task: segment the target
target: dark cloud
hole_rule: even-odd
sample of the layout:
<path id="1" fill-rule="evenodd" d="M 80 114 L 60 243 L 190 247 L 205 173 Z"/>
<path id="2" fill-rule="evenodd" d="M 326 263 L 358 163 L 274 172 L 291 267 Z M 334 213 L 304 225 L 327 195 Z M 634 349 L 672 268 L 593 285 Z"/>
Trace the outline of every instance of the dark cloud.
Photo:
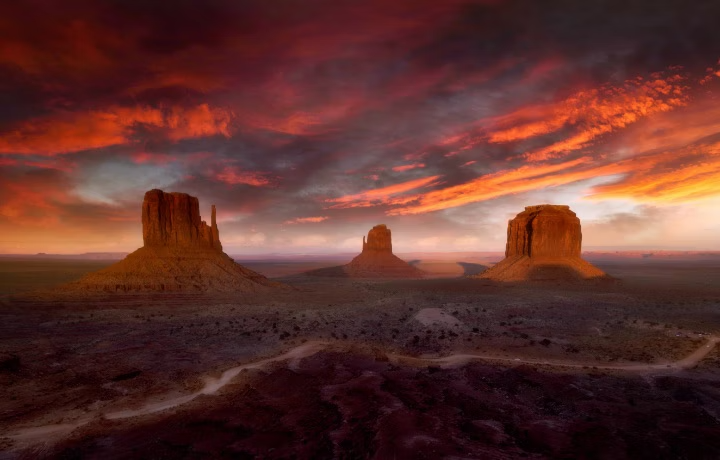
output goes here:
<path id="1" fill-rule="evenodd" d="M 472 224 L 473 219 L 498 221 L 494 215 L 535 196 L 532 192 L 613 175 L 614 182 L 594 190 L 616 198 L 665 200 L 712 194 L 720 113 L 713 108 L 720 78 L 720 34 L 717 30 L 718 1 L 642 0 L 399 0 L 395 1 L 321 0 L 190 0 L 24 1 L 0 4 L 0 164 L 3 168 L 4 219 L 56 223 L 69 229 L 111 222 L 113 215 L 131 216 L 146 188 L 159 187 L 192 193 L 204 203 L 216 203 L 231 232 L 251 227 L 271 244 L 275 231 L 291 242 L 307 231 L 337 242 L 358 226 L 382 219 L 421 240 L 437 235 L 448 239 L 488 234 L 497 224 Z M 437 176 L 431 185 L 375 198 L 371 206 L 331 207 L 333 200 Z M 623 227 L 645 211 L 615 216 L 609 226 Z M 681 183 L 667 178 L 672 169 L 684 171 Z M 312 217 L 328 217 L 318 222 L 300 220 Z"/>

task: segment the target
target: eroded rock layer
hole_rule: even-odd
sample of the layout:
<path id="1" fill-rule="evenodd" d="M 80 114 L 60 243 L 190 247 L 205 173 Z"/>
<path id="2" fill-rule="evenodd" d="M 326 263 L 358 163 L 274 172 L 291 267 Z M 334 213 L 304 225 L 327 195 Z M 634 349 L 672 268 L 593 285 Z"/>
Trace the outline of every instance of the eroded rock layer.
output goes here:
<path id="1" fill-rule="evenodd" d="M 216 209 L 212 206 L 211 226 L 200 219 L 198 198 L 182 193 L 166 193 L 160 190 L 152 190 L 146 193 L 142 206 L 142 218 L 144 246 L 117 263 L 99 271 L 89 274 L 77 281 L 63 286 L 58 290 L 68 292 L 254 292 L 282 285 L 236 263 L 222 251 L 216 220 Z"/>
<path id="2" fill-rule="evenodd" d="M 510 282 L 527 281 L 558 281 L 611 280 L 604 272 L 581 258 L 581 246 L 582 238 L 580 220 L 568 206 L 560 205 L 539 205 L 527 207 L 513 219 L 508 222 L 506 258 L 496 265 L 475 277 L 479 278 Z"/>

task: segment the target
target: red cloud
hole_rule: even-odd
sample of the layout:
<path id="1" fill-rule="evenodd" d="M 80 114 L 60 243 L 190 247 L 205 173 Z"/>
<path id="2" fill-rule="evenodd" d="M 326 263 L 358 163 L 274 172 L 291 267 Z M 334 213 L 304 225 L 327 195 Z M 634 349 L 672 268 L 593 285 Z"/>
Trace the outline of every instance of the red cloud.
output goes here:
<path id="1" fill-rule="evenodd" d="M 400 172 L 406 171 L 418 168 L 424 168 L 426 165 L 423 163 L 413 163 L 415 164 L 410 164 L 397 166 L 392 168 L 393 171 Z"/>
<path id="2" fill-rule="evenodd" d="M 599 88 L 579 92 L 559 103 L 525 108 L 496 119 L 496 127 L 490 130 L 488 142 L 493 143 L 511 142 L 546 135 L 567 127 L 572 130 L 568 137 L 543 148 L 530 152 L 525 156 L 532 161 L 538 161 L 563 155 L 586 146 L 597 137 L 623 128 L 653 114 L 669 111 L 688 102 L 688 87 L 684 85 L 686 79 L 678 74 L 664 77 L 660 74 L 654 74 L 652 80 L 636 79 L 626 81 L 623 86 L 615 87 L 607 85 Z"/>
<path id="3" fill-rule="evenodd" d="M 249 185 L 258 187 L 270 185 L 271 182 L 266 173 L 254 171 L 246 171 L 230 166 L 225 166 L 220 173 L 215 174 L 215 179 L 219 180 L 228 184 L 234 185 L 241 184 Z"/>
<path id="4" fill-rule="evenodd" d="M 315 217 L 311 217 L 297 218 L 285 221 L 284 223 L 287 224 L 311 223 L 317 223 L 322 222 L 329 219 L 329 217 L 327 216 L 319 216 Z"/>
<path id="5" fill-rule="evenodd" d="M 105 110 L 79 113 L 63 113 L 50 117 L 27 121 L 0 136 L 0 153 L 15 153 L 49 155 L 130 143 L 136 126 L 143 125 L 163 130 L 170 140 L 177 141 L 182 139 L 216 135 L 231 136 L 230 126 L 233 114 L 225 109 L 213 108 L 206 104 L 201 104 L 195 107 L 187 109 L 177 107 L 169 110 L 147 107 L 116 107 Z"/>
<path id="6" fill-rule="evenodd" d="M 460 206 L 471 203 L 491 199 L 510 194 L 524 192 L 545 187 L 557 186 L 593 176 L 588 173 L 576 172 L 567 172 L 577 166 L 590 163 L 590 158 L 586 157 L 558 164 L 546 165 L 529 165 L 513 170 L 507 170 L 483 176 L 466 183 L 436 190 L 421 194 L 386 200 L 385 204 L 397 207 L 387 212 L 390 215 L 420 214 Z"/>
<path id="7" fill-rule="evenodd" d="M 440 176 L 431 176 L 376 189 L 370 190 L 356 194 L 348 195 L 338 198 L 325 200 L 334 204 L 329 208 L 341 208 L 364 207 L 373 206 L 388 201 L 389 197 L 422 187 L 427 187 L 435 184 Z"/>
<path id="8" fill-rule="evenodd" d="M 540 161 L 561 157 L 590 145 L 601 136 L 621 130 L 648 117 L 686 105 L 691 100 L 687 77 L 669 72 L 654 73 L 648 80 L 639 77 L 625 82 L 621 86 L 604 85 L 598 88 L 579 91 L 558 102 L 528 105 L 506 114 L 480 120 L 465 128 L 465 132 L 458 132 L 439 141 L 437 145 L 453 148 L 445 156 L 450 157 L 484 144 L 501 144 L 535 139 L 542 140 L 545 136 L 562 134 L 562 138 L 547 146 L 531 150 L 524 155 L 529 161 Z"/>

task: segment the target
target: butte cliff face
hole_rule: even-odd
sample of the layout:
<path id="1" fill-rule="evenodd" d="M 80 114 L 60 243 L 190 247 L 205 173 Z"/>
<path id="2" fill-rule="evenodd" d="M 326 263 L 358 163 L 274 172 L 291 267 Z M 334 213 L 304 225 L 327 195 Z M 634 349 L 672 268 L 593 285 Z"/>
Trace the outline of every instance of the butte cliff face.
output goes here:
<path id="1" fill-rule="evenodd" d="M 155 189 L 146 193 L 143 201 L 142 210 L 143 242 L 145 247 L 188 247 L 211 248 L 222 252 L 222 246 L 219 239 L 219 233 L 216 222 L 216 210 L 213 204 L 211 214 L 211 225 L 209 226 L 201 219 L 199 211 L 199 202 L 197 198 L 184 193 L 166 193 L 160 190 Z"/>
<path id="2" fill-rule="evenodd" d="M 160 190 L 151 190 L 145 194 L 142 206 L 143 247 L 130 254 L 123 260 L 102 270 L 87 275 L 79 281 L 63 286 L 60 290 L 68 292 L 158 292 L 169 291 L 192 292 L 252 292 L 282 285 L 236 263 L 223 252 L 216 221 L 216 211 L 213 205 L 210 226 L 200 219 L 198 199 L 185 193 L 166 193 Z"/>
<path id="3" fill-rule="evenodd" d="M 527 207 L 513 219 L 509 221 L 506 251 L 506 257 L 522 256 L 537 257 L 561 257 L 580 257 L 581 251 L 581 228 L 579 218 L 566 205 L 539 205 Z"/>
<path id="4" fill-rule="evenodd" d="M 568 206 L 560 205 L 539 205 L 527 207 L 508 223 L 506 251 L 504 260 L 475 277 L 500 281 L 575 281 L 597 279 L 611 279 L 604 272 L 581 258 L 581 248 L 582 238 L 580 220 Z"/>
<path id="5" fill-rule="evenodd" d="M 360 278 L 423 278 L 425 273 L 394 255 L 392 251 L 392 239 L 391 230 L 384 224 L 374 226 L 369 232 L 367 238 L 363 237 L 361 254 L 357 256 L 347 265 L 316 270 L 308 272 L 309 275 Z"/>
<path id="6" fill-rule="evenodd" d="M 392 254 L 392 241 L 391 230 L 384 224 L 374 226 L 368 233 L 367 240 L 363 235 L 362 253 L 375 251 L 380 252 L 386 252 Z"/>

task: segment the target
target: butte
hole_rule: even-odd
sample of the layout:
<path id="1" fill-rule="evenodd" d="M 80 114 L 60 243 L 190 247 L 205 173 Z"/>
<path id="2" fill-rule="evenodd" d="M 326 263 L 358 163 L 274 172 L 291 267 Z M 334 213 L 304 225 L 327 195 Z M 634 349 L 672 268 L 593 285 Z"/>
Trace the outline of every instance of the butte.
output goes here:
<path id="1" fill-rule="evenodd" d="M 596 281 L 608 281 L 613 279 L 598 268 L 581 258 L 581 246 L 582 238 L 580 221 L 576 214 L 570 210 L 569 206 L 547 204 L 528 207 L 508 222 L 507 241 L 505 259 L 482 273 L 474 276 L 476 278 L 505 282 L 542 281 L 571 282 Z"/>
<path id="2" fill-rule="evenodd" d="M 392 238 L 391 231 L 385 224 L 375 226 L 368 232 L 367 240 L 363 235 L 362 252 L 346 265 L 315 270 L 306 273 L 310 275 L 358 278 L 421 278 L 425 276 L 425 272 L 413 266 L 394 255 L 392 251 Z"/>
<path id="3" fill-rule="evenodd" d="M 212 206 L 210 226 L 200 219 L 198 199 L 185 193 L 168 193 L 155 189 L 145 193 L 142 209 L 143 246 L 119 262 L 59 288 L 62 292 L 213 292 L 222 293 L 263 291 L 270 288 L 284 286 L 238 264 L 223 252 L 216 221 L 216 208 Z"/>

